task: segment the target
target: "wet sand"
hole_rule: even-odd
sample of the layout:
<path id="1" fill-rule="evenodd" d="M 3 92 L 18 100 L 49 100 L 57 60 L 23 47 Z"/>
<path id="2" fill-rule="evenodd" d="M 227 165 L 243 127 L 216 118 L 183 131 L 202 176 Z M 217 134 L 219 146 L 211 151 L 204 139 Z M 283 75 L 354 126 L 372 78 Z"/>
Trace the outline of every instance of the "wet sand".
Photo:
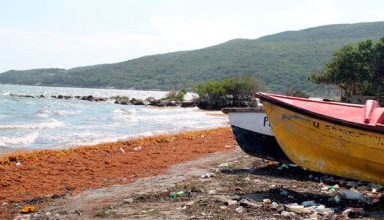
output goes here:
<path id="1" fill-rule="evenodd" d="M 87 146 L 64 150 L 48 150 L 28 152 L 12 152 L 0 157 L 0 204 L 5 204 L 0 207 L 0 219 L 7 219 L 19 211 L 18 206 L 13 204 L 39 203 L 43 198 L 56 198 L 66 195 L 74 195 L 87 189 L 94 189 L 116 185 L 124 185 L 140 178 L 158 175 L 162 173 L 174 164 L 197 159 L 204 155 L 216 152 L 233 150 L 235 142 L 229 127 L 216 129 L 181 133 L 173 135 L 165 135 L 135 139 L 121 142 L 100 144 L 93 146 Z"/>

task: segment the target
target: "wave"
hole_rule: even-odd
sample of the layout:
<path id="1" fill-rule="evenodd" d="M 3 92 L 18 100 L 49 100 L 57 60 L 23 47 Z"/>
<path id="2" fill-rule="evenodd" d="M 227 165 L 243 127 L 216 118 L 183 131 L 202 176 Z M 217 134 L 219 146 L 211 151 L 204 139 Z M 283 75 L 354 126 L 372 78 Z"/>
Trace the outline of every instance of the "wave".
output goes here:
<path id="1" fill-rule="evenodd" d="M 55 119 L 51 119 L 50 121 L 37 123 L 33 124 L 16 124 L 0 125 L 0 129 L 39 129 L 50 128 L 54 128 L 64 126 L 64 123 Z"/>
<path id="2" fill-rule="evenodd" d="M 33 143 L 39 135 L 39 133 L 37 132 L 33 132 L 20 137 L 0 137 L 0 146 L 4 147 L 10 145 L 12 145 L 12 148 L 15 148 L 15 145 L 27 145 Z M 18 146 L 21 147 L 26 147 L 24 146 Z"/>

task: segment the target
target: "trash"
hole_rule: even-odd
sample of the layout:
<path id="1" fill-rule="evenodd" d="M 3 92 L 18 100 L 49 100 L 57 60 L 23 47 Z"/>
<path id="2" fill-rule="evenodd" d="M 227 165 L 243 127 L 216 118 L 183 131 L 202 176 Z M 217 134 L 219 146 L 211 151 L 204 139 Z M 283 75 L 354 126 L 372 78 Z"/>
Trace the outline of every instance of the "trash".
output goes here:
<path id="1" fill-rule="evenodd" d="M 228 167 L 230 165 L 227 163 L 223 163 L 219 165 L 217 166 L 219 167 Z"/>
<path id="2" fill-rule="evenodd" d="M 267 203 L 271 204 L 271 200 L 269 199 L 263 199 L 263 203 Z"/>
<path id="3" fill-rule="evenodd" d="M 287 190 L 282 189 L 280 189 L 280 195 L 286 196 L 290 194 L 286 191 Z"/>
<path id="4" fill-rule="evenodd" d="M 229 200 L 224 203 L 228 206 L 236 206 L 238 203 L 238 201 L 234 200 Z"/>
<path id="5" fill-rule="evenodd" d="M 140 146 L 136 147 L 132 150 L 137 151 L 138 151 L 142 149 L 142 148 L 143 147 Z"/>
<path id="6" fill-rule="evenodd" d="M 282 211 L 280 215 L 284 218 L 293 218 L 297 215 L 295 213 L 286 211 Z"/>
<path id="7" fill-rule="evenodd" d="M 325 185 L 325 186 L 321 188 L 322 191 L 333 192 L 337 189 L 338 189 L 340 188 L 338 184 L 334 184 L 336 185 L 328 185 L 330 186 Z"/>
<path id="8" fill-rule="evenodd" d="M 184 197 L 185 196 L 185 192 L 184 191 L 181 191 L 177 192 L 171 192 L 170 195 L 171 198 Z"/>
<path id="9" fill-rule="evenodd" d="M 287 210 L 293 212 L 300 214 L 307 214 L 311 213 L 311 210 L 309 208 L 305 208 L 303 205 L 299 205 L 295 203 L 287 205 L 286 206 Z"/>
<path id="10" fill-rule="evenodd" d="M 191 206 L 194 204 L 194 201 L 189 201 L 191 202 L 188 202 L 184 205 Z"/>
<path id="11" fill-rule="evenodd" d="M 124 200 L 124 203 L 129 203 L 127 204 L 132 203 L 133 203 L 134 199 L 133 201 L 133 198 L 124 198 L 123 202 Z"/>
<path id="12" fill-rule="evenodd" d="M 306 201 L 302 202 L 302 205 L 305 207 L 313 206 L 317 206 L 318 204 L 313 201 Z"/>
<path id="13" fill-rule="evenodd" d="M 23 164 L 21 162 L 17 161 L 16 164 L 16 166 L 21 166 Z"/>
<path id="14" fill-rule="evenodd" d="M 320 216 L 316 213 L 314 213 L 309 216 L 309 220 L 316 220 L 320 219 Z"/>
<path id="15" fill-rule="evenodd" d="M 33 213 L 35 213 L 37 211 L 37 207 L 32 205 L 30 205 L 22 207 L 21 211 L 20 212 L 24 214 Z"/>
<path id="16" fill-rule="evenodd" d="M 324 215 L 326 215 L 334 212 L 332 209 L 328 208 L 327 209 L 324 205 L 320 205 L 316 207 L 314 211 L 319 214 Z"/>
<path id="17" fill-rule="evenodd" d="M 343 190 L 339 190 L 338 193 L 341 197 L 341 198 L 349 200 L 355 200 L 364 202 L 367 201 L 367 198 L 361 193 L 357 191 L 353 190 L 347 190 L 341 189 Z"/>
<path id="18" fill-rule="evenodd" d="M 120 149 L 119 149 L 122 154 L 125 154 L 125 151 L 121 146 Z"/>
<path id="19" fill-rule="evenodd" d="M 215 190 L 209 190 L 208 193 L 210 195 L 216 194 L 218 192 Z"/>
<path id="20" fill-rule="evenodd" d="M 246 210 L 244 207 L 240 206 L 235 209 L 237 213 L 241 213 L 240 214 L 245 212 Z"/>
<path id="21" fill-rule="evenodd" d="M 349 218 L 356 218 L 365 216 L 365 210 L 364 212 L 363 208 L 349 208 L 345 210 L 344 210 L 342 214 L 344 217 Z"/>
<path id="22" fill-rule="evenodd" d="M 246 177 L 245 176 L 244 181 L 250 181 L 251 180 L 250 177 Z"/>
<path id="23" fill-rule="evenodd" d="M 340 195 L 337 195 L 333 197 L 333 199 L 336 203 L 340 203 L 341 199 Z"/>
<path id="24" fill-rule="evenodd" d="M 220 206 L 219 208 L 224 210 L 225 208 L 226 210 L 227 206 Z"/>
<path id="25" fill-rule="evenodd" d="M 277 168 L 278 170 L 289 169 L 289 166 L 286 164 L 284 163 Z"/>
<path id="26" fill-rule="evenodd" d="M 240 205 L 247 208 L 261 208 L 262 206 L 262 204 L 260 203 L 253 202 L 247 199 L 244 199 L 240 200 Z"/>
<path id="27" fill-rule="evenodd" d="M 277 162 L 272 161 L 268 161 L 267 164 L 268 167 L 273 167 L 277 165 Z"/>
<path id="28" fill-rule="evenodd" d="M 213 173 L 206 173 L 202 175 L 201 174 L 201 178 L 210 178 L 215 176 L 215 174 Z"/>
<path id="29" fill-rule="evenodd" d="M 176 209 L 181 210 L 183 210 L 187 208 L 186 205 L 182 205 L 184 206 L 177 207 Z"/>
<path id="30" fill-rule="evenodd" d="M 272 202 L 271 207 L 270 205 L 271 209 L 277 209 L 278 207 L 278 203 L 274 202 Z"/>

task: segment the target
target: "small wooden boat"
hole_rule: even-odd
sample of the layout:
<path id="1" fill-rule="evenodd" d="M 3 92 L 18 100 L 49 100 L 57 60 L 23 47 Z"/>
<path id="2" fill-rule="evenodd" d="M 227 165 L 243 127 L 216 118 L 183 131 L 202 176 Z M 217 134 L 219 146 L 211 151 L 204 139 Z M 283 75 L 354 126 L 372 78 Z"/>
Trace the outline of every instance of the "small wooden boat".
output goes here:
<path id="1" fill-rule="evenodd" d="M 361 105 L 333 102 L 321 101 L 278 95 L 262 93 L 257 93 L 257 97 L 263 101 L 264 109 L 272 126 L 272 130 L 280 146 L 285 153 L 295 164 L 314 171 L 384 184 L 384 108 L 380 107 L 377 101 L 368 100 L 365 105 Z"/>
<path id="2" fill-rule="evenodd" d="M 265 113 L 262 109 L 258 108 L 224 108 L 223 112 L 228 114 L 229 120 L 230 125 L 231 123 L 232 130 L 237 142 L 242 150 L 247 154 L 265 159 L 277 161 L 282 162 L 291 162 L 284 153 L 281 149 L 272 133 L 270 125 Z"/>

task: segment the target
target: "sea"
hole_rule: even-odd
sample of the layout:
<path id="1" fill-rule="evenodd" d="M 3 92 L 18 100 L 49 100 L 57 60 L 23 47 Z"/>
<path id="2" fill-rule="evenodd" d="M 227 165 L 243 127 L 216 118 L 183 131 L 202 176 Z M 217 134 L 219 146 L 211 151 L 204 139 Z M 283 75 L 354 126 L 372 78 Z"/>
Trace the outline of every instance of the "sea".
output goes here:
<path id="1" fill-rule="evenodd" d="M 171 107 L 158 107 L 115 104 L 111 101 L 103 102 L 93 102 L 74 99 L 56 99 L 50 97 L 59 95 L 80 96 L 86 96 L 91 95 L 97 97 L 126 96 L 143 99 L 150 97 L 160 98 L 165 96 L 168 92 L 160 91 L 151 91 L 104 89 L 73 88 L 61 87 L 30 86 L 12 85 L 0 85 L 0 153 L 15 150 L 28 150 L 65 148 L 82 145 L 91 145 L 103 142 L 111 142 L 143 136 L 147 136 L 159 134 L 174 133 L 181 131 L 205 129 L 227 126 L 228 121 L 227 117 L 219 112 L 205 111 L 201 110 L 196 107 L 191 108 Z M 42 96 L 46 98 L 35 98 L 21 97 L 20 95 Z M 187 99 L 192 98 L 193 94 L 187 94 Z"/>

